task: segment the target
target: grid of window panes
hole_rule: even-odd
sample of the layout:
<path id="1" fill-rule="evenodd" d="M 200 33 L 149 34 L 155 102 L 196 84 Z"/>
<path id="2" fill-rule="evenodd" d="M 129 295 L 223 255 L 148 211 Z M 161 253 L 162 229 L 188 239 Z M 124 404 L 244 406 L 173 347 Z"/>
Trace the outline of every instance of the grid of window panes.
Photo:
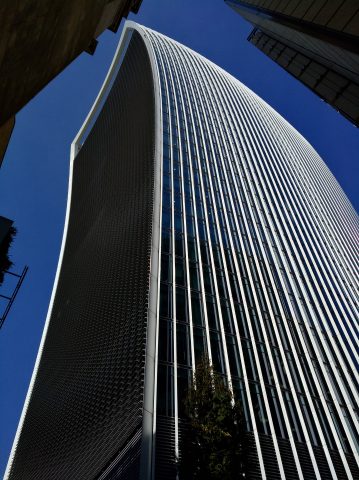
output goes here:
<path id="1" fill-rule="evenodd" d="M 354 458 L 358 447 L 356 346 L 357 308 L 355 265 L 355 249 L 347 240 L 353 238 L 358 222 L 355 212 L 323 162 L 303 138 L 267 105 L 227 73 L 188 49 L 148 30 L 158 66 L 162 97 L 163 144 L 162 233 L 158 356 L 157 415 L 179 418 L 183 413 L 182 400 L 196 362 L 206 352 L 215 367 L 241 400 L 248 428 L 254 434 L 263 476 L 268 466 L 262 452 L 266 438 L 270 438 L 277 460 L 279 478 L 303 478 L 303 470 L 318 478 L 324 471 L 328 478 L 353 478 L 357 472 Z M 346 223 L 338 224 L 338 215 L 344 216 Z M 283 439 L 290 448 L 284 451 Z"/>

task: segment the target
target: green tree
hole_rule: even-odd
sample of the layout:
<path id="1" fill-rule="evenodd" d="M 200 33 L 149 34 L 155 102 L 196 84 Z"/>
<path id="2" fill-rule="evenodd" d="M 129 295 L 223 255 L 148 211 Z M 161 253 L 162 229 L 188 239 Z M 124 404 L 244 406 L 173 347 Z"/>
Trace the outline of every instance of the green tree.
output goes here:
<path id="1" fill-rule="evenodd" d="M 234 400 L 231 392 L 219 375 L 214 372 L 207 359 L 205 358 L 197 365 L 193 383 L 188 392 L 185 402 L 185 406 L 188 419 L 185 423 L 184 431 L 180 441 L 180 458 L 178 463 L 180 480 L 203 480 L 212 479 L 229 480 L 247 478 L 250 468 L 248 457 L 248 449 L 250 448 L 244 426 L 242 411 L 239 402 Z"/>
<path id="2" fill-rule="evenodd" d="M 9 249 L 17 232 L 15 227 L 10 227 L 9 231 L 0 244 L 0 286 L 2 285 L 4 278 L 4 273 L 12 267 L 13 263 L 9 257 Z"/>

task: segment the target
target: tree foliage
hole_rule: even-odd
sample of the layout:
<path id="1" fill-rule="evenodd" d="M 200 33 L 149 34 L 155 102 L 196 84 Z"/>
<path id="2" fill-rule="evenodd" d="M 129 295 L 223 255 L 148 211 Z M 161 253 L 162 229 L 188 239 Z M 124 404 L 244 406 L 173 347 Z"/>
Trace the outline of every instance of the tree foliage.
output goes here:
<path id="1" fill-rule="evenodd" d="M 9 231 L 0 244 L 0 287 L 2 284 L 4 279 L 4 275 L 5 271 L 9 270 L 14 263 L 10 260 L 8 252 L 11 244 L 17 232 L 15 227 L 10 227 Z"/>
<path id="2" fill-rule="evenodd" d="M 234 401 L 230 390 L 219 375 L 214 372 L 207 359 L 205 357 L 196 367 L 196 371 L 193 383 L 188 392 L 185 403 L 188 420 L 180 442 L 180 453 L 179 468 L 180 480 L 194 480 L 215 479 L 228 480 L 248 478 L 248 472 L 250 468 L 248 458 L 248 438 L 245 431 L 243 417 L 239 401 Z"/>

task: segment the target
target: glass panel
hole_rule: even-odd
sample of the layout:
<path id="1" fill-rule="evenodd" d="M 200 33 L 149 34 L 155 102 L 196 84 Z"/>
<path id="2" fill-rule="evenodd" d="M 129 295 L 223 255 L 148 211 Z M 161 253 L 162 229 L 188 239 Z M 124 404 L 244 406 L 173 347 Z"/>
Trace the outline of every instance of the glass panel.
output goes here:
<path id="1" fill-rule="evenodd" d="M 176 290 L 176 318 L 178 321 L 182 321 L 187 322 L 188 320 L 187 309 L 187 305 L 186 290 L 182 288 L 177 287 Z"/>
<path id="2" fill-rule="evenodd" d="M 192 320 L 194 325 L 197 325 L 202 326 L 203 324 L 203 319 L 202 310 L 201 299 L 200 295 L 194 292 L 193 291 L 191 295 L 192 311 Z"/>
<path id="3" fill-rule="evenodd" d="M 172 268 L 172 257 L 168 255 L 163 254 L 161 257 L 161 281 L 167 282 L 171 282 L 172 280 L 171 276 Z"/>
<path id="4" fill-rule="evenodd" d="M 195 328 L 193 329 L 194 339 L 194 347 L 196 362 L 200 361 L 205 353 L 206 349 L 206 344 L 205 333 L 204 329 L 199 328 Z"/>
<path id="5" fill-rule="evenodd" d="M 229 302 L 226 300 L 222 299 L 221 302 L 221 307 L 222 317 L 224 329 L 227 333 L 234 333 L 233 322 L 231 311 L 229 306 Z"/>
<path id="6" fill-rule="evenodd" d="M 160 293 L 160 316 L 165 317 L 171 317 L 172 315 L 172 288 L 166 284 L 162 283 L 161 282 Z"/>
<path id="7" fill-rule="evenodd" d="M 223 356 L 221 338 L 219 333 L 211 331 L 210 334 L 211 347 L 212 353 L 212 357 L 214 368 L 217 372 L 224 373 L 224 367 Z"/>
<path id="8" fill-rule="evenodd" d="M 215 298 L 207 295 L 206 298 L 207 313 L 209 328 L 211 328 L 217 330 L 219 329 L 218 319 L 216 306 L 215 303 Z"/>
<path id="9" fill-rule="evenodd" d="M 199 278 L 199 272 L 196 264 L 190 264 L 189 268 L 190 272 L 190 285 L 191 289 L 198 290 L 200 289 Z"/>
<path id="10" fill-rule="evenodd" d="M 194 262 L 198 260 L 196 243 L 194 238 L 190 237 L 187 238 L 188 256 L 189 260 Z"/>
<path id="11" fill-rule="evenodd" d="M 158 367 L 157 397 L 157 410 L 159 415 L 174 416 L 174 400 L 173 396 L 174 388 L 173 367 L 161 364 L 159 364 Z"/>
<path id="12" fill-rule="evenodd" d="M 171 238 L 169 229 L 162 232 L 162 234 L 161 249 L 162 253 L 171 253 Z"/>
<path id="13" fill-rule="evenodd" d="M 180 233 L 179 235 L 176 231 L 175 240 L 175 255 L 183 257 L 184 256 L 183 241 L 183 237 Z"/>
<path id="14" fill-rule="evenodd" d="M 177 369 L 178 401 L 178 408 L 180 417 L 185 417 L 186 415 L 185 402 L 190 384 L 191 380 L 191 370 L 184 368 L 180 367 Z"/>
<path id="15" fill-rule="evenodd" d="M 175 230 L 179 232 L 182 232 L 183 228 L 182 221 L 182 216 L 181 212 L 180 212 L 176 210 L 174 213 Z"/>
<path id="16" fill-rule="evenodd" d="M 248 396 L 245 390 L 244 382 L 241 380 L 232 379 L 232 383 L 235 396 L 239 401 L 240 402 L 245 419 L 246 423 L 246 430 L 248 431 L 252 430 L 252 425 L 250 417 L 248 402 Z"/>
<path id="17" fill-rule="evenodd" d="M 269 434 L 269 430 L 268 421 L 265 409 L 263 402 L 262 393 L 261 393 L 259 385 L 251 382 L 249 384 L 250 387 L 252 403 L 256 420 L 257 426 L 259 433 Z"/>
<path id="18" fill-rule="evenodd" d="M 238 377 L 242 376 L 242 373 L 240 367 L 240 361 L 237 343 L 235 337 L 228 335 L 226 337 L 227 350 L 228 354 L 231 373 L 233 375 Z"/>
<path id="19" fill-rule="evenodd" d="M 204 285 L 206 293 L 214 295 L 215 291 L 214 293 L 213 279 L 211 270 L 209 266 L 204 265 L 202 270 L 203 272 L 203 277 Z"/>
<path id="20" fill-rule="evenodd" d="M 162 216 L 162 229 L 168 230 L 167 229 L 171 228 L 171 212 L 168 210 L 163 209 Z"/>
<path id="21" fill-rule="evenodd" d="M 163 189 L 171 190 L 171 179 L 170 175 L 165 174 L 164 176 L 163 174 Z"/>
<path id="22" fill-rule="evenodd" d="M 159 325 L 159 349 L 158 354 L 160 362 L 161 361 L 173 362 L 173 325 L 172 321 L 160 320 Z"/>
<path id="23" fill-rule="evenodd" d="M 176 257 L 175 266 L 175 272 L 176 284 L 183 286 L 185 286 L 186 282 L 185 281 L 185 269 L 184 260 L 185 259 Z"/>
<path id="24" fill-rule="evenodd" d="M 202 263 L 207 264 L 209 264 L 209 255 L 208 246 L 207 242 L 201 241 L 200 244 L 201 255 Z"/>
<path id="25" fill-rule="evenodd" d="M 189 338 L 189 329 L 187 325 L 177 323 L 176 327 L 177 343 L 177 360 L 179 364 L 190 365 L 190 356 L 189 351 L 190 353 Z"/>

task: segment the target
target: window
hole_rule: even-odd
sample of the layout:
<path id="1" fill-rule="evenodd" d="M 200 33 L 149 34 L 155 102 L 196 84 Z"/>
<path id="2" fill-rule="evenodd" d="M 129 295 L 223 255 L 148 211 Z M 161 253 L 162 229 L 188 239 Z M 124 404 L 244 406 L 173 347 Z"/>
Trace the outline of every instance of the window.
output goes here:
<path id="1" fill-rule="evenodd" d="M 219 325 L 217 311 L 215 302 L 215 298 L 212 296 L 206 295 L 206 299 L 207 313 L 209 328 L 217 330 L 219 330 Z"/>
<path id="2" fill-rule="evenodd" d="M 174 400 L 173 396 L 174 392 L 174 382 L 173 367 L 171 366 L 164 365 L 160 363 L 158 366 L 157 396 L 157 410 L 159 415 L 174 416 Z"/>
<path id="3" fill-rule="evenodd" d="M 221 373 L 225 373 L 224 370 L 223 354 L 222 349 L 222 344 L 220 334 L 217 332 L 210 331 L 210 335 L 211 347 L 212 355 L 212 359 L 215 370 Z"/>
<path id="4" fill-rule="evenodd" d="M 243 376 L 240 368 L 240 361 L 238 353 L 238 349 L 236 339 L 231 335 L 226 335 L 226 342 L 228 355 L 231 374 L 235 376 L 239 377 Z"/>
<path id="5" fill-rule="evenodd" d="M 186 365 L 190 365 L 190 358 L 189 333 L 189 329 L 187 325 L 176 323 L 177 349 L 177 360 L 179 364 Z"/>
<path id="6" fill-rule="evenodd" d="M 172 315 L 172 288 L 168 285 L 164 283 L 161 283 L 160 290 L 160 316 L 165 317 L 171 317 Z"/>
<path id="7" fill-rule="evenodd" d="M 192 320 L 194 325 L 203 325 L 203 318 L 202 311 L 201 298 L 199 293 L 193 292 L 192 291 L 191 296 L 192 316 Z"/>
<path id="8" fill-rule="evenodd" d="M 171 276 L 172 268 L 172 256 L 164 254 L 162 254 L 161 259 L 161 281 L 166 282 L 171 282 L 172 280 Z"/>
<path id="9" fill-rule="evenodd" d="M 194 341 L 194 347 L 196 362 L 200 361 L 203 357 L 204 354 L 206 350 L 206 344 L 205 333 L 204 329 L 198 327 L 193 329 Z"/>
<path id="10" fill-rule="evenodd" d="M 187 304 L 186 291 L 184 288 L 176 287 L 176 318 L 178 321 L 182 321 L 187 322 L 188 320 L 188 313 Z"/>
<path id="11" fill-rule="evenodd" d="M 173 325 L 172 321 L 165 320 L 161 319 L 159 322 L 159 344 L 158 357 L 160 361 L 173 362 Z"/>

